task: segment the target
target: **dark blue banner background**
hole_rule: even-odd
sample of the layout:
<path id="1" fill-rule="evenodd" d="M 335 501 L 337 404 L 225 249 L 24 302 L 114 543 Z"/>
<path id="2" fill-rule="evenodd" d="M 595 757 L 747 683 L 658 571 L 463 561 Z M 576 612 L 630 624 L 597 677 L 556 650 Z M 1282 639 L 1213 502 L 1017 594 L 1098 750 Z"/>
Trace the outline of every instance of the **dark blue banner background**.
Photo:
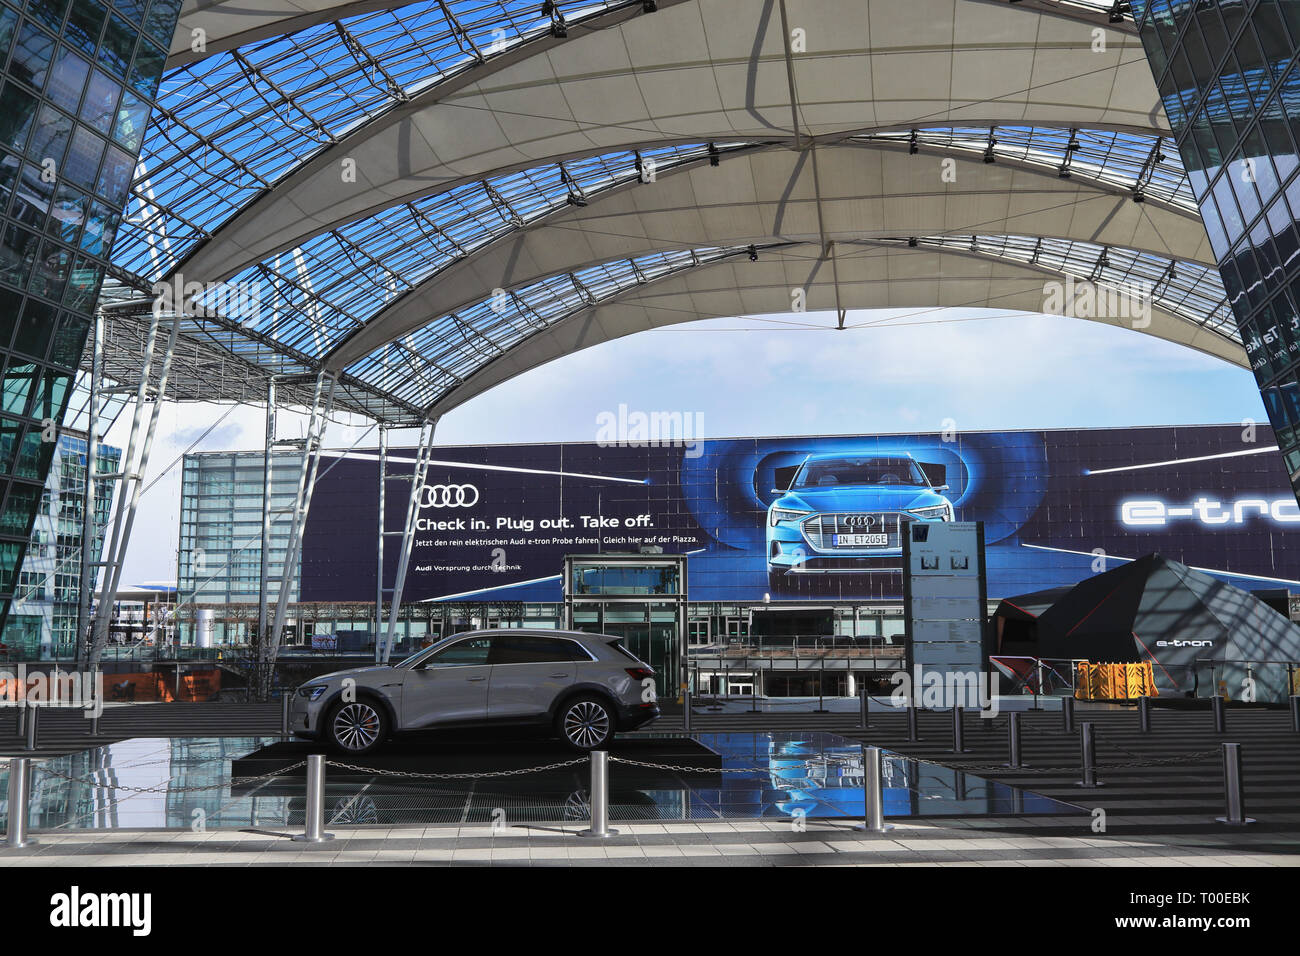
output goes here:
<path id="1" fill-rule="evenodd" d="M 769 591 L 765 555 L 766 512 L 781 469 L 789 469 L 812 453 L 910 454 L 948 484 L 957 519 L 985 522 L 990 598 L 1067 584 L 1155 550 L 1244 588 L 1300 586 L 1300 561 L 1294 552 L 1300 520 L 1271 432 L 1261 426 L 1251 442 L 1241 426 L 1183 426 L 1162 428 L 989 432 L 884 436 L 705 440 L 696 458 L 679 447 L 601 447 L 593 443 L 437 448 L 425 484 L 451 489 L 425 491 L 404 599 L 560 601 L 562 556 L 658 546 L 666 553 L 690 553 L 689 595 L 697 601 L 758 601 Z M 309 601 L 373 600 L 375 591 L 378 459 L 371 453 L 347 456 L 319 480 L 305 534 L 300 598 Z M 892 573 L 819 575 L 777 596 L 816 599 L 895 599 L 901 595 L 901 579 Z M 389 481 L 386 529 L 400 532 L 406 511 L 407 482 Z M 386 568 L 391 587 L 400 537 L 388 536 Z M 410 450 L 390 452 L 390 472 L 409 471 Z"/>

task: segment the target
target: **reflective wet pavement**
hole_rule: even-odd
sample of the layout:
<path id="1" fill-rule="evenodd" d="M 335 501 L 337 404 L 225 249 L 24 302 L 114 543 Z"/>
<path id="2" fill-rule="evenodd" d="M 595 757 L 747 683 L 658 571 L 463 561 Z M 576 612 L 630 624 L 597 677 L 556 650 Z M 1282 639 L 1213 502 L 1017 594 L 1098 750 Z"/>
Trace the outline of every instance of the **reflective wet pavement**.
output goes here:
<path id="1" fill-rule="evenodd" d="M 610 753 L 611 821 L 727 820 L 805 818 L 859 819 L 863 812 L 860 744 L 828 732 L 696 734 L 689 741 L 665 736 L 658 751 L 643 738 L 616 741 Z M 267 737 L 137 738 L 39 762 L 33 768 L 31 827 L 35 830 L 157 828 L 170 829 L 301 826 L 303 813 L 303 782 L 296 774 L 231 787 L 231 763 L 278 741 Z M 471 780 L 423 780 L 372 771 L 327 775 L 326 818 L 338 825 L 561 822 L 586 820 L 588 772 L 585 762 L 539 773 Z M 887 753 L 884 761 L 885 817 L 907 818 L 1084 813 L 1079 807 L 932 763 Z M 534 766 L 573 759 L 547 741 L 497 741 L 475 745 L 473 761 L 459 753 L 456 769 L 488 770 Z M 684 754 L 683 743 L 710 755 L 710 760 L 686 759 L 676 764 L 649 758 L 655 753 Z M 446 756 L 432 743 L 426 770 L 445 772 Z M 618 761 L 665 762 L 663 769 Z M 0 797 L 8 770 L 0 763 Z"/>

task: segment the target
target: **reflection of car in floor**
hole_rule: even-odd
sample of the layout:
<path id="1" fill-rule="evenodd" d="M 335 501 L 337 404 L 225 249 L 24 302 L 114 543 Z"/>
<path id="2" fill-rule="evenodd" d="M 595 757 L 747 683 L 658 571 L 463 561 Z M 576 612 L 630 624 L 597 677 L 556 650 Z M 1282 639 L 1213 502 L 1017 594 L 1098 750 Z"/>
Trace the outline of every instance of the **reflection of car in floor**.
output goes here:
<path id="1" fill-rule="evenodd" d="M 651 668 L 624 648 L 617 637 L 576 632 L 511 629 L 463 633 L 443 640 L 393 666 L 371 666 L 335 672 L 306 682 L 293 696 L 291 725 L 296 736 L 325 740 L 342 753 L 356 756 L 377 750 L 392 734 L 435 728 L 500 724 L 546 725 L 571 748 L 584 751 L 604 748 L 616 731 L 634 730 L 659 716 Z"/>
<path id="2" fill-rule="evenodd" d="M 779 496 L 768 508 L 766 531 L 769 586 L 777 592 L 795 576 L 858 573 L 900 573 L 904 527 L 915 521 L 952 521 L 954 514 L 953 504 L 943 494 L 948 485 L 932 485 L 921 467 L 910 455 L 861 455 L 837 453 L 808 456 L 797 468 L 787 489 L 772 489 Z"/>

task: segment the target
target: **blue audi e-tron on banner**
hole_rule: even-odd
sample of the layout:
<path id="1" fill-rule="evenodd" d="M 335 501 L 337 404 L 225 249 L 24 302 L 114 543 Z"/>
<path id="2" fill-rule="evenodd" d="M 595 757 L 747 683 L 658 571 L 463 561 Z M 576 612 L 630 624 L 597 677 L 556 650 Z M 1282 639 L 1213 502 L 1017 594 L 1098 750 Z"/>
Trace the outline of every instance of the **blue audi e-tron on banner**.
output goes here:
<path id="1" fill-rule="evenodd" d="M 832 453 L 807 456 L 794 473 L 787 488 L 774 488 L 771 493 L 780 495 L 768 508 L 766 553 L 769 586 L 773 592 L 784 592 L 789 575 L 827 575 L 873 573 L 901 574 L 902 536 L 906 525 L 915 521 L 953 521 L 954 505 L 943 493 L 949 490 L 948 484 L 934 485 L 912 455 L 883 456 L 868 454 Z"/>

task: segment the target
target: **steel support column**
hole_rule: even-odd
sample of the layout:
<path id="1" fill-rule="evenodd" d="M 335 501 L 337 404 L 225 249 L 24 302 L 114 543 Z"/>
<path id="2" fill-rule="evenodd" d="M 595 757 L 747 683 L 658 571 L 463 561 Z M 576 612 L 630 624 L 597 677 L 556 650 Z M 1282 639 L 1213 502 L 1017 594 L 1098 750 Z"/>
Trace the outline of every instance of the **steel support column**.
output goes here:
<path id="1" fill-rule="evenodd" d="M 381 661 L 383 653 L 383 640 L 381 636 L 383 629 L 384 561 L 386 493 L 388 440 L 387 429 L 381 425 L 379 429 L 378 500 L 376 598 L 374 619 L 375 659 L 376 663 Z"/>
<path id="2" fill-rule="evenodd" d="M 423 425 L 409 491 L 406 516 L 401 538 L 401 547 L 391 599 L 388 623 L 383 642 L 382 663 L 387 663 L 390 658 L 414 536 L 415 525 L 432 449 L 438 419 L 434 419 Z M 380 548 L 382 552 L 384 538 L 381 525 Z M 382 577 L 379 584 L 382 590 Z"/>
<path id="3" fill-rule="evenodd" d="M 118 588 L 143 485 L 143 476 L 148 464 L 179 334 L 182 316 L 179 303 L 174 304 L 170 328 L 162 357 L 157 389 L 151 390 L 149 382 L 155 360 L 155 353 L 164 304 L 161 299 L 155 302 L 139 382 L 136 387 L 135 406 L 130 434 L 122 460 L 122 472 L 104 477 L 118 478 L 120 491 L 110 539 L 102 564 L 105 572 L 94 622 L 94 629 L 88 661 L 90 669 L 96 669 L 108 639 L 113 605 Z M 145 406 L 152 400 L 153 404 L 145 425 Z"/>
<path id="4" fill-rule="evenodd" d="M 257 642 L 264 642 L 267 638 L 269 595 L 272 507 L 273 453 L 276 439 L 276 382 L 272 377 L 267 384 L 267 405 L 265 423 L 262 504 L 261 548 L 259 566 L 259 597 Z"/>
<path id="5" fill-rule="evenodd" d="M 324 433 L 332 409 L 337 379 L 321 372 L 316 379 L 313 400 L 293 510 L 293 519 L 283 561 L 275 613 L 270 632 L 262 638 L 266 652 L 264 663 L 275 664 L 287 612 L 289 595 L 300 558 L 302 535 L 317 477 Z"/>
<path id="6" fill-rule="evenodd" d="M 81 538 L 81 564 L 79 585 L 77 622 L 74 652 L 76 660 L 79 664 L 88 658 L 92 641 L 91 616 L 93 608 L 92 596 L 98 582 L 97 563 L 101 556 L 95 546 L 96 539 L 95 526 L 97 452 L 99 439 L 100 381 L 103 373 L 104 319 L 102 311 L 96 309 L 91 336 L 91 368 L 88 389 L 88 414 L 86 466 L 86 484 L 83 493 L 83 516 Z"/>

